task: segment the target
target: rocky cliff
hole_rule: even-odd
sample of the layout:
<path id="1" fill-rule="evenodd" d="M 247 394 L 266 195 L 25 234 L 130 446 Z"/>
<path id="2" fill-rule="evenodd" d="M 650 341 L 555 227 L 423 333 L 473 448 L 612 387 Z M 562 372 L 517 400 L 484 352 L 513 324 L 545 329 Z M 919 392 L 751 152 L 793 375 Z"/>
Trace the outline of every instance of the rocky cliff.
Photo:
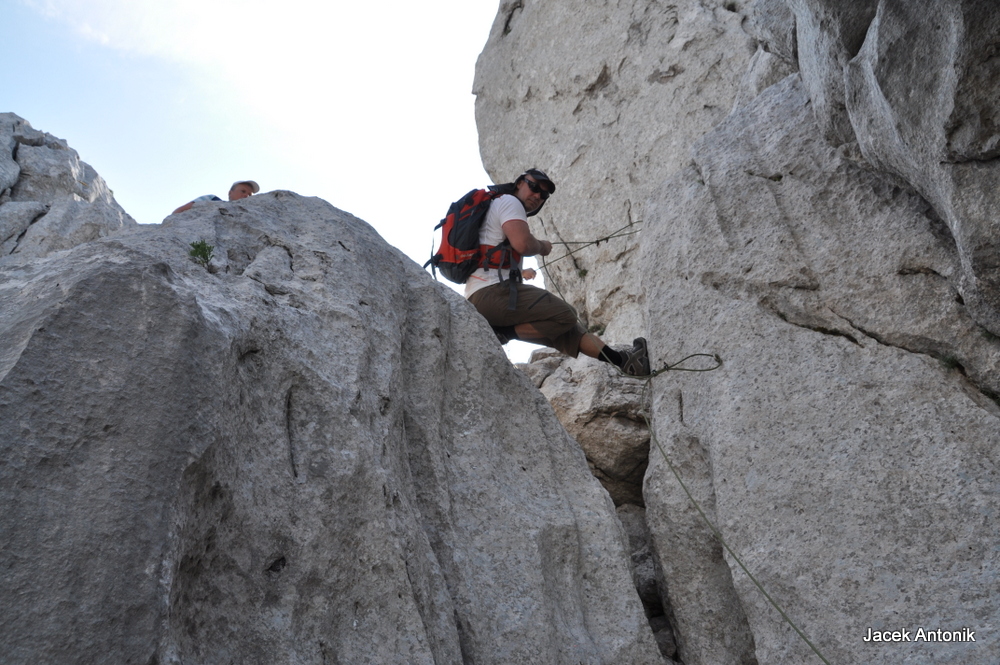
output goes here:
<path id="1" fill-rule="evenodd" d="M 662 662 L 631 578 L 625 532 L 579 449 L 529 380 L 508 362 L 490 329 L 467 303 L 384 242 L 366 223 L 320 200 L 277 191 L 232 203 L 208 203 L 152 226 L 130 227 L 105 187 L 65 144 L 6 114 L 1 220 L 21 220 L 0 263 L 0 568 L 0 650 L 3 663 L 497 663 L 629 664 Z M 211 259 L 198 261 L 190 253 L 199 240 L 211 248 Z"/>
<path id="2" fill-rule="evenodd" d="M 476 71 L 477 112 L 484 163 L 498 182 L 534 165 L 547 169 L 560 188 L 536 223 L 539 234 L 556 240 L 591 241 L 629 224 L 641 232 L 584 250 L 551 266 L 549 278 L 611 342 L 645 334 L 658 364 L 701 351 L 721 354 L 724 366 L 708 374 L 665 373 L 652 380 L 653 442 L 642 495 L 661 571 L 661 591 L 683 663 L 983 663 L 993 663 L 999 639 L 997 532 L 1000 429 L 1000 289 L 997 285 L 1000 123 L 997 116 L 1000 8 L 988 1 L 695 0 L 564 3 L 504 0 Z M 530 372 L 545 394 L 564 396 L 580 362 L 543 360 Z M 559 408 L 567 427 L 595 409 L 589 391 Z M 741 561 L 814 645 L 808 646 L 748 578 Z M 727 552 L 702 519 L 669 464 L 733 550 Z M 907 631 L 907 642 L 865 641 L 871 631 Z"/>
<path id="3" fill-rule="evenodd" d="M 0 116 L 0 429 L 2 651 L 9 662 L 270 663 L 657 663 L 666 658 L 694 664 L 909 663 L 993 664 L 998 649 L 1000 344 L 997 230 L 999 8 L 985 0 L 648 0 L 567 2 L 502 0 L 474 85 L 484 164 L 499 183 L 534 165 L 555 177 L 559 191 L 533 223 L 539 235 L 568 243 L 627 233 L 551 263 L 548 280 L 612 343 L 646 335 L 658 365 L 695 352 L 718 353 L 725 364 L 706 375 L 665 372 L 645 386 L 595 363 L 543 354 L 522 372 L 511 368 L 474 310 L 380 240 L 366 224 L 324 202 L 282 192 L 200 207 L 154 227 L 135 227 L 97 175 L 64 143 L 9 114 Z M 215 249 L 205 264 L 189 256 L 198 239 Z"/>
<path id="4" fill-rule="evenodd" d="M 31 259 L 136 226 L 136 222 L 121 209 L 103 179 L 62 139 L 34 129 L 23 119 L 11 113 L 0 113 L 0 256 L 6 256 L 8 264 L 16 259 Z"/>

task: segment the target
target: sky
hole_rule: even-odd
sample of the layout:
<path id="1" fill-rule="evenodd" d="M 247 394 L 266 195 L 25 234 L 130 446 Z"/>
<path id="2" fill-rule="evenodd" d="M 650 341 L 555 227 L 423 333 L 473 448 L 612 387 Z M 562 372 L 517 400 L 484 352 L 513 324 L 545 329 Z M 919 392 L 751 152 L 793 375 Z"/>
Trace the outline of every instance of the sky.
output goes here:
<path id="1" fill-rule="evenodd" d="M 253 179 L 266 191 L 285 189 L 321 198 L 369 223 L 390 243 L 422 265 L 432 251 L 434 225 L 443 217 L 450 202 L 471 189 L 491 183 L 480 162 L 472 90 L 476 59 L 486 43 L 499 0 L 441 0 L 431 3 L 395 0 L 381 2 L 224 0 L 0 0 L 0 57 L 4 73 L 0 93 L 0 112 L 15 112 L 35 128 L 64 139 L 104 178 L 122 207 L 139 223 L 158 223 L 175 208 L 205 193 L 225 197 L 234 180 Z M 522 362 L 532 347 L 512 342 L 507 355 Z"/>

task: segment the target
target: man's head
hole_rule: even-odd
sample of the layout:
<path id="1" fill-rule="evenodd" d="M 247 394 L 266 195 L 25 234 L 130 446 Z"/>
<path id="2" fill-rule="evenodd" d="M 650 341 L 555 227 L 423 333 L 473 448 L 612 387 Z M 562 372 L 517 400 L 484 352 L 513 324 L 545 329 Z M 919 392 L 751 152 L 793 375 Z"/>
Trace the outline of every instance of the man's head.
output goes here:
<path id="1" fill-rule="evenodd" d="M 228 195 L 228 200 L 233 201 L 249 197 L 253 194 L 259 192 L 259 187 L 257 183 L 251 180 L 239 181 L 234 183 L 231 188 Z"/>
<path id="2" fill-rule="evenodd" d="M 544 172 L 538 169 L 532 168 L 520 175 L 515 182 L 515 195 L 523 204 L 527 213 L 531 214 L 538 211 L 547 199 L 555 190 L 555 184 Z"/>

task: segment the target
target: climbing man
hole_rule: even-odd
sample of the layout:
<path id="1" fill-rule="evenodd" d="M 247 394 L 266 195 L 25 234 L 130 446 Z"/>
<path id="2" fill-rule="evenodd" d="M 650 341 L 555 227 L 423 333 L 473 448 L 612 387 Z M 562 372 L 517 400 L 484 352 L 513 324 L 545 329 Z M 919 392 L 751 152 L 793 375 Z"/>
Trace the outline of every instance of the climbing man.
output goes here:
<path id="1" fill-rule="evenodd" d="M 522 256 L 549 255 L 552 250 L 552 242 L 537 239 L 528 228 L 527 217 L 536 214 L 556 188 L 554 183 L 543 171 L 532 168 L 520 175 L 515 182 L 513 194 L 505 194 L 493 199 L 480 230 L 479 241 L 481 246 L 496 247 L 507 241 L 514 252 L 512 259 L 500 259 L 508 278 L 497 268 L 477 268 L 466 282 L 465 296 L 494 329 L 502 344 L 515 339 L 554 348 L 567 355 L 577 357 L 579 353 L 613 364 L 631 376 L 647 376 L 651 374 L 645 338 L 636 338 L 631 349 L 615 350 L 608 346 L 597 336 L 586 331 L 572 306 L 545 290 L 523 283 L 520 278 L 520 262 Z"/>
<path id="2" fill-rule="evenodd" d="M 234 182 L 228 193 L 228 200 L 233 201 L 249 197 L 254 194 L 258 193 L 260 188 L 256 182 L 251 180 Z M 176 214 L 188 210 L 198 203 L 209 201 L 221 201 L 222 199 L 214 195 L 205 195 L 197 198 L 190 202 L 185 204 L 174 210 L 172 214 Z"/>

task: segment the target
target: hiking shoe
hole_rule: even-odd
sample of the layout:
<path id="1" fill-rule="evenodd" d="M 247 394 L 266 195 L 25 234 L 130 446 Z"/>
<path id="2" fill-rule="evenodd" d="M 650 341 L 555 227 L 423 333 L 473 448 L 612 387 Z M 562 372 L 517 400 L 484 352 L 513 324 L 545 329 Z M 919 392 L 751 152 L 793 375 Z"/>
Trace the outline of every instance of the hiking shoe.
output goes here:
<path id="1" fill-rule="evenodd" d="M 632 349 L 624 349 L 620 351 L 624 359 L 622 367 L 623 372 L 628 375 L 638 377 L 645 377 L 651 375 L 651 367 L 648 355 L 647 344 L 645 338 L 635 338 Z"/>

